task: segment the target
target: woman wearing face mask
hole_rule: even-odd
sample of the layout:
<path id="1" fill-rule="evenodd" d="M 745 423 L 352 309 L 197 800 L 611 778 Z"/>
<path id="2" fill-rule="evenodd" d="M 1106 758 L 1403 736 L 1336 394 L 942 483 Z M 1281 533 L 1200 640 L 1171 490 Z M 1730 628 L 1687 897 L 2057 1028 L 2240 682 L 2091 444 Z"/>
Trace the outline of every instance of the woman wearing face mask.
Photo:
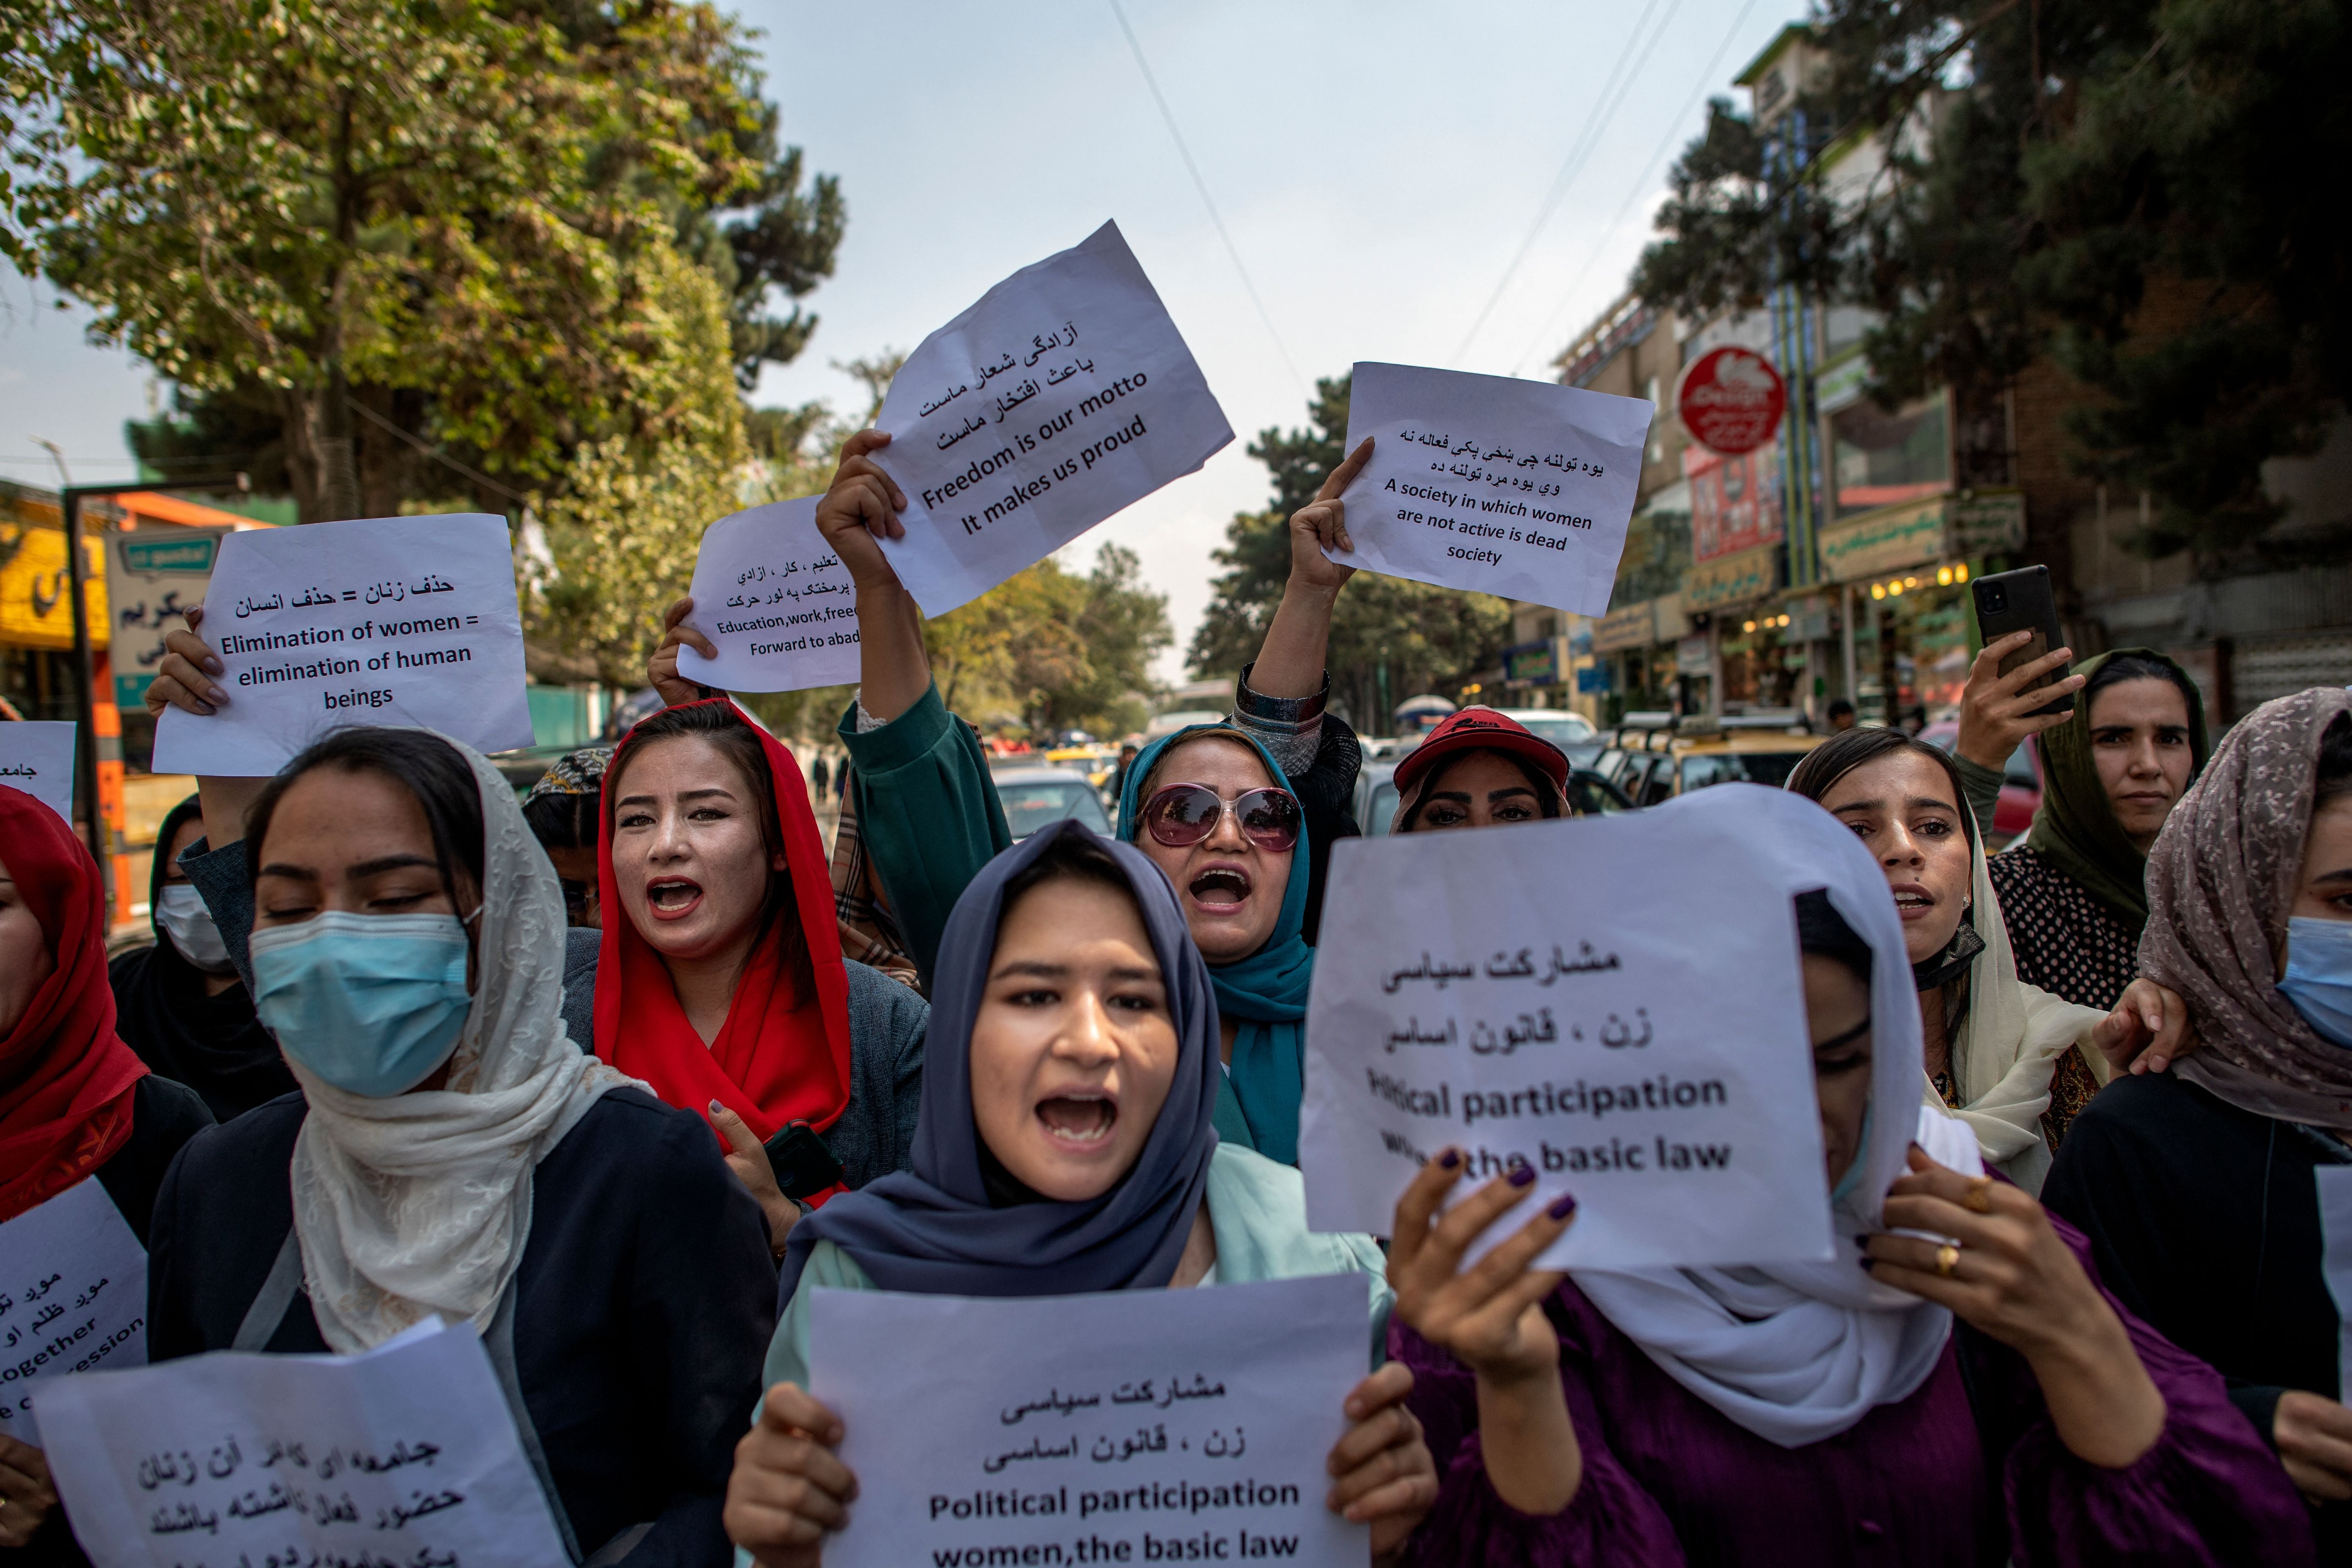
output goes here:
<path id="1" fill-rule="evenodd" d="M 978 742 L 940 700 L 923 647 L 921 615 L 877 542 L 904 535 L 897 514 L 905 496 L 868 456 L 890 440 L 883 432 L 854 435 L 816 519 L 820 530 L 856 581 L 863 685 L 840 730 L 849 750 L 861 835 L 910 952 L 927 973 L 947 914 L 981 867 L 1011 843 L 1011 836 Z M 1248 737 L 1235 753 L 1262 752 L 1262 760 L 1212 770 L 1233 774 L 1228 801 L 1251 789 L 1276 787 L 1291 797 L 1306 831 L 1298 933 L 1311 943 L 1329 843 L 1358 831 L 1348 811 L 1361 753 L 1352 731 L 1325 710 L 1328 602 L 1349 574 L 1320 556 L 1310 515 L 1328 504 L 1369 457 L 1369 445 L 1330 478 L 1321 501 L 1294 518 L 1292 574 L 1257 660 L 1244 671 L 1228 728 Z M 1207 889 L 1208 898 L 1188 901 L 1187 913 L 1213 965 L 1222 962 L 1214 933 L 1255 930 L 1261 942 L 1272 935 L 1288 883 L 1287 853 L 1275 882 Z M 1229 821 L 1214 836 L 1234 868 L 1265 870 Z M 707 647 L 699 634 L 675 623 L 691 606 L 681 601 L 656 668 L 678 643 Z M 1180 854 L 1163 857 L 1143 843 L 1172 878 L 1181 870 Z M 1145 768 L 1140 757 L 1124 774 L 1131 785 Z"/>
<path id="2" fill-rule="evenodd" d="M 1837 1256 L 1824 1262 L 1560 1274 L 1529 1265 L 1570 1224 L 1571 1200 L 1557 1200 L 1473 1268 L 1458 1271 L 1467 1247 L 1509 1214 L 1528 1188 L 1502 1176 L 1448 1212 L 1440 1205 L 1463 1172 L 1458 1151 L 1433 1162 L 1400 1203 L 1389 1268 L 1398 1296 L 1391 1352 L 1414 1370 L 1412 1400 L 1443 1478 L 1440 1499 L 1406 1553 L 1417 1564 L 1739 1565 L 1880 1562 L 1924 1566 L 2312 1562 L 2303 1510 L 2212 1372 L 2121 1310 L 2084 1265 L 2084 1242 L 2017 1188 L 1981 1173 L 1967 1130 L 1916 1100 L 1920 1039 L 1905 938 L 1871 862 L 1825 818 L 1801 834 L 1804 863 L 1831 884 L 1796 900 L 1803 981 Z"/>
<path id="3" fill-rule="evenodd" d="M 2325 1561 L 2352 1561 L 2352 1414 L 2340 1402 L 2339 1311 L 2323 1272 L 2324 1241 L 2315 1170 L 2352 1164 L 2352 694 L 2328 687 L 2267 703 L 2231 731 L 2168 822 L 2147 860 L 2149 919 L 2140 949 L 2143 970 L 2183 995 L 2202 1047 L 2168 1075 L 2118 1079 L 2078 1117 L 2049 1178 L 2047 1202 L 2091 1237 L 2103 1279 L 2137 1314 L 2229 1377 L 2238 1405 L 2274 1444 L 2296 1484 L 2313 1501 Z"/>
<path id="4" fill-rule="evenodd" d="M 115 1001 L 107 983 L 104 950 L 107 900 L 97 864 L 57 812 L 27 794 L 0 784 L 0 1222 L 10 1221 L 94 1176 L 142 1245 L 166 1168 L 184 1143 L 213 1121 L 194 1091 L 152 1073 L 118 1036 Z M 42 1452 L 13 1436 L 0 1435 L 0 1561 L 39 1563 L 83 1562 L 61 1515 Z"/>
<path id="5" fill-rule="evenodd" d="M 1452 713 L 1397 764 L 1393 779 L 1400 796 L 1392 832 L 1399 834 L 1552 819 L 1570 813 L 1565 792 L 1570 773 L 1568 759 L 1558 748 L 1493 709 L 1473 706 Z"/>
<path id="6" fill-rule="evenodd" d="M 855 1492 L 856 1479 L 832 1452 L 843 1436 L 839 1419 L 808 1394 L 807 1302 L 811 1287 L 1007 1298 L 1196 1286 L 1355 1272 L 1365 1275 L 1375 1347 L 1389 1303 L 1370 1237 L 1309 1234 L 1297 1173 L 1221 1142 L 1211 1123 L 1216 1095 L 1213 988 L 1171 889 L 1145 857 L 1072 822 L 1050 826 L 988 865 L 959 901 L 943 935 L 935 985 L 939 1041 L 930 1058 L 913 1169 L 830 1204 L 794 1232 L 781 1286 L 788 1300 L 770 1353 L 761 1422 L 740 1445 L 727 1507 L 730 1533 L 764 1568 L 813 1566 Z M 1350 1427 L 1333 1451 L 1331 1507 L 1371 1525 L 1374 1555 L 1389 1553 L 1423 1513 L 1435 1485 L 1417 1427 L 1401 1408 L 1412 1379 L 1391 1365 L 1360 1383 L 1346 1401 Z"/>
<path id="7" fill-rule="evenodd" d="M 675 1105 L 703 1110 L 733 1148 L 729 1160 L 762 1204 L 778 1250 L 802 1209 L 782 1189 L 761 1144 L 802 1122 L 822 1138 L 850 1188 L 904 1167 L 917 1117 L 927 1005 L 910 989 L 843 956 L 835 895 L 814 815 L 793 754 L 722 698 L 667 708 L 636 725 L 617 749 L 604 778 L 600 897 L 607 913 L 593 984 L 595 1052 Z M 800 1197 L 815 1199 L 833 1184 L 801 1172 Z"/>
<path id="8" fill-rule="evenodd" d="M 2072 1005 L 2018 980 L 1998 903 L 1957 774 L 1945 753 L 1898 731 L 1857 729 L 1832 737 L 1806 755 L 1786 787 L 1818 802 L 1858 836 L 1882 867 L 1901 919 L 1923 1019 L 1927 1100 L 1952 1110 L 1975 1131 L 1983 1158 L 2031 1193 L 2038 1192 L 2051 1158 L 2040 1127 L 2058 1056 L 2075 1047 L 2109 1075 L 2145 1050 L 2152 1065 L 2169 1058 L 2184 1020 L 2176 997 L 2168 1012 L 2159 988 L 2141 984 L 2112 1015 Z"/>
<path id="9" fill-rule="evenodd" d="M 157 1361 L 225 1348 L 285 1353 L 363 1352 L 432 1314 L 480 1331 L 575 1562 L 701 1563 L 724 1554 L 719 1512 L 729 1448 L 757 1399 L 756 1362 L 772 1326 L 771 1271 L 759 1209 L 729 1174 L 699 1119 L 667 1108 L 567 1038 L 560 1016 L 565 925 L 559 883 L 502 777 L 480 756 L 425 731 L 363 728 L 340 731 L 299 755 L 260 793 L 249 818 L 254 907 L 249 984 L 303 1090 L 194 1142 L 174 1164 L 157 1203 L 150 1287 L 150 1356 Z"/>
<path id="10" fill-rule="evenodd" d="M 2170 811 L 2203 765 L 2208 751 L 2200 691 L 2183 668 L 2167 657 L 2145 648 L 2119 649 L 2079 664 L 2071 678 L 2081 684 L 2069 715 L 2033 715 L 2048 694 L 2021 697 L 2017 690 L 2041 665 L 1999 677 L 1998 659 L 2016 643 L 2008 638 L 1980 655 L 1964 697 L 1954 759 L 1978 823 L 1990 824 L 2007 756 L 2029 736 L 2038 735 L 2043 782 L 2042 800 L 2025 839 L 1988 861 L 2021 979 L 2080 1005 L 2112 1008 L 2138 973 L 2137 950 L 2148 910 L 2144 883 L 2147 857 Z M 2061 1056 L 2044 1122 L 2053 1148 L 2102 1079 L 2077 1051 Z"/>
<path id="11" fill-rule="evenodd" d="M 203 838 L 203 822 L 198 797 L 192 795 L 173 808 L 160 826 L 151 879 L 151 914 L 155 944 L 123 953 L 109 964 L 121 1036 L 156 1073 L 185 1084 L 203 1097 L 215 1120 L 226 1121 L 297 1088 L 275 1042 L 257 1018 L 252 1001 L 229 958 L 226 942 L 194 885 L 177 861 L 180 853 Z"/>

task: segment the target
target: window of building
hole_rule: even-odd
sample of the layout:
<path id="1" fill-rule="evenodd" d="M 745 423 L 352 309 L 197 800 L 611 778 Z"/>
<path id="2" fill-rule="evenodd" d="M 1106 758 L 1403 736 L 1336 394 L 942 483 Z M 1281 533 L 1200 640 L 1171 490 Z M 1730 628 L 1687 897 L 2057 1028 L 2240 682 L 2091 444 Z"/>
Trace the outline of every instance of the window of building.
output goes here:
<path id="1" fill-rule="evenodd" d="M 1867 399 L 1831 416 L 1838 517 L 1945 492 L 1950 486 L 1948 414 L 1944 394 L 1940 393 L 1889 414 Z"/>

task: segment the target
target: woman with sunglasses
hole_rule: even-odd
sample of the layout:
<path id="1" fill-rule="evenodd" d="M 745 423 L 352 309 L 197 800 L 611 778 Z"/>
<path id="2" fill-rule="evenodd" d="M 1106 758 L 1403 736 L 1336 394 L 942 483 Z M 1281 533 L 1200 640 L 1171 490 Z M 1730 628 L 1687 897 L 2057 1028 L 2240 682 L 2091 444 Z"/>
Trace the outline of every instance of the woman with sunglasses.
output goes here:
<path id="1" fill-rule="evenodd" d="M 1147 749 L 1126 771 L 1118 829 L 1167 874 L 1217 989 L 1226 1075 L 1216 1121 L 1221 1137 L 1286 1163 L 1294 1159 L 1303 1060 L 1298 1035 L 1311 973 L 1315 898 L 1330 840 L 1357 832 L 1347 805 L 1361 755 L 1352 731 L 1322 710 L 1329 682 L 1323 668 L 1331 600 L 1350 572 L 1322 556 L 1317 520 L 1370 457 L 1367 442 L 1326 483 L 1318 502 L 1293 520 L 1293 574 L 1257 661 L 1244 669 L 1233 718 L 1181 731 Z M 978 742 L 942 705 L 924 652 L 921 616 L 878 544 L 905 532 L 897 514 L 906 497 L 869 457 L 890 438 L 869 430 L 853 437 L 816 521 L 856 583 L 864 685 L 840 729 L 851 753 L 861 835 L 914 957 L 929 977 L 950 910 L 980 870 L 1012 840 Z M 656 658 L 656 671 L 677 644 L 698 639 L 675 626 Z"/>

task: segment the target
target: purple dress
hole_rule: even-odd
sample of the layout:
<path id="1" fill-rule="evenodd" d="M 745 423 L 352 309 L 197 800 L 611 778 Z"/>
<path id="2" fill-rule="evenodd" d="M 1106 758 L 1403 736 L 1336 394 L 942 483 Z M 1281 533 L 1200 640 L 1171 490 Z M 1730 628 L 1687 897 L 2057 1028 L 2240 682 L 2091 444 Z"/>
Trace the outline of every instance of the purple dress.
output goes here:
<path id="1" fill-rule="evenodd" d="M 1474 1376 L 1443 1351 L 1392 1320 L 1390 1352 L 1415 1373 L 1411 1406 L 1423 1423 L 1442 1485 L 1434 1510 L 1410 1542 L 1407 1562 L 1418 1568 L 1717 1565 L 1820 1568 L 1839 1564 L 1965 1568 L 2073 1564 L 2302 1564 L 2315 1561 L 2308 1511 L 2273 1454 L 2228 1399 L 2221 1376 L 2116 1306 L 2169 1413 L 2158 1444 L 2128 1468 L 2107 1471 L 2075 1458 L 2057 1438 L 2023 1358 L 1970 1330 L 1953 1334 L 1927 1381 L 1901 1403 L 1879 1406 L 1843 1435 L 1790 1450 L 1748 1432 L 1675 1382 L 1569 1281 L 1547 1305 L 1560 1337 L 1562 1381 L 1583 1459 L 1582 1487 L 1568 1509 L 1551 1518 L 1523 1514 L 1500 1499 L 1487 1480 L 1480 1450 Z M 2052 1216 L 2060 1237 L 2092 1268 L 2082 1234 Z"/>

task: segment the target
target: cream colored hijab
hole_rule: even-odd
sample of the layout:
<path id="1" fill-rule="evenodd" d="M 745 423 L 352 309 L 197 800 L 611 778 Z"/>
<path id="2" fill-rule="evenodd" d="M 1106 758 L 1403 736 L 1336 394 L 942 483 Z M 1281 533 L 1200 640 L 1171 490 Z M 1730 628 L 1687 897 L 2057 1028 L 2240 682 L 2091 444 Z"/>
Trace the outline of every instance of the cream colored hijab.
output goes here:
<path id="1" fill-rule="evenodd" d="M 1952 1050 L 1953 1073 L 1961 1102 L 1955 1114 L 1975 1132 L 1982 1159 L 2037 1197 L 2052 1160 L 2040 1122 L 2050 1104 L 2052 1077 L 2064 1050 L 2078 1044 L 2096 1078 L 2104 1084 L 2109 1069 L 2092 1040 L 2092 1029 L 2105 1015 L 2099 1010 L 2079 1006 L 2019 980 L 2009 939 L 1980 841 L 1972 837 L 1972 925 L 1986 945 L 1971 964 L 1969 1007 Z M 1946 1110 L 1930 1079 L 1922 1076 L 1924 1104 Z"/>
<path id="2" fill-rule="evenodd" d="M 343 1354 L 372 1348 L 433 1313 L 485 1328 L 519 1265 L 531 1226 L 534 1167 L 605 1091 L 635 1081 L 581 1051 L 567 1036 L 561 1016 L 566 918 L 557 874 L 526 825 L 511 788 L 480 754 L 452 741 L 472 769 L 481 802 L 487 843 L 476 995 L 444 1089 L 369 1099 L 334 1088 L 289 1060 L 310 1104 L 290 1163 L 295 1224 L 313 1312 L 328 1346 Z"/>

